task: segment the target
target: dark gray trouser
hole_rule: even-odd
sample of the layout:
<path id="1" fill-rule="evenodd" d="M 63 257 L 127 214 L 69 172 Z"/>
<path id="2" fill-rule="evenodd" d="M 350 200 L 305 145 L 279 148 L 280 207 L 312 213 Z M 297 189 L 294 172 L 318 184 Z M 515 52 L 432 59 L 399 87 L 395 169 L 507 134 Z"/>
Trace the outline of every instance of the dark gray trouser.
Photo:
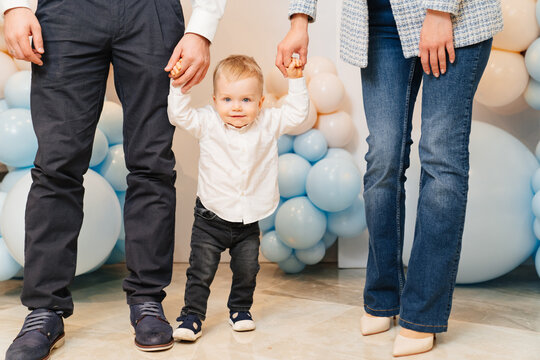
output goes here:
<path id="1" fill-rule="evenodd" d="M 77 239 L 83 219 L 83 174 L 87 171 L 96 127 L 102 107 L 110 63 L 114 65 L 115 85 L 124 110 L 124 148 L 126 164 L 130 172 L 127 178 L 128 186 L 124 211 L 127 266 L 130 272 L 123 284 L 130 304 L 148 301 L 161 301 L 165 295 L 163 288 L 170 284 L 174 243 L 175 201 L 175 160 L 171 147 L 174 129 L 169 123 L 166 111 L 169 80 L 163 69 L 184 30 L 182 10 L 178 0 L 40 0 L 36 14 L 41 24 L 45 50 L 42 67 L 33 66 L 31 98 L 32 117 L 39 147 L 32 173 L 33 183 L 28 199 L 26 214 L 25 264 L 22 303 L 31 309 L 44 307 L 63 310 L 66 317 L 73 313 L 73 302 L 68 287 L 74 278 L 77 250 Z"/>

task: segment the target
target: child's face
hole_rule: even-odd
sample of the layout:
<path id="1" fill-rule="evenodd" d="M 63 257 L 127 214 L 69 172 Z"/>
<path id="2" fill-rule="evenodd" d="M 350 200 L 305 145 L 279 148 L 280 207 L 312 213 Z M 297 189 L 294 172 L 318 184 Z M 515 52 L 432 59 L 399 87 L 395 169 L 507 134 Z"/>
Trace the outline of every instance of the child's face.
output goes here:
<path id="1" fill-rule="evenodd" d="M 261 93 L 259 81 L 256 77 L 249 77 L 238 80 L 232 81 L 227 80 L 225 76 L 221 75 L 216 79 L 216 87 L 214 97 L 215 107 L 222 120 L 226 123 L 238 128 L 251 124 L 257 117 L 261 109 L 264 98 Z"/>

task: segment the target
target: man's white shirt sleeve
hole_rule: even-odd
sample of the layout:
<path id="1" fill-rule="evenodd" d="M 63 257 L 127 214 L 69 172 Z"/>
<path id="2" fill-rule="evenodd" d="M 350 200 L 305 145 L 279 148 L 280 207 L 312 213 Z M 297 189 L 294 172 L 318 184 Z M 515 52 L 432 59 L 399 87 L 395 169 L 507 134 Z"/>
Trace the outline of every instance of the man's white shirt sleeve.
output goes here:
<path id="1" fill-rule="evenodd" d="M 5 12 L 6 11 L 13 8 L 20 7 L 25 7 L 30 8 L 30 5 L 28 0 L 0 0 L 0 16 L 3 16 Z"/>
<path id="2" fill-rule="evenodd" d="M 185 33 L 194 33 L 202 36 L 212 42 L 216 32 L 219 21 L 223 15 L 226 4 L 226 0 L 192 0 L 192 13 L 188 24 Z"/>

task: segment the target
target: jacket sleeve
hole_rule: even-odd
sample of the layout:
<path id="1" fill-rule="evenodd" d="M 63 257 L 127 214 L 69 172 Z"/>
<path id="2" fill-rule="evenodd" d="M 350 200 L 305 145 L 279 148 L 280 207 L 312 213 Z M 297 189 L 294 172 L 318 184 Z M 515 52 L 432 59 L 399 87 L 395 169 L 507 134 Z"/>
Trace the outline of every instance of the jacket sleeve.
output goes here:
<path id="1" fill-rule="evenodd" d="M 289 19 L 293 15 L 298 13 L 307 14 L 310 22 L 314 22 L 316 18 L 316 12 L 317 0 L 289 0 L 289 9 L 288 13 Z"/>
<path id="2" fill-rule="evenodd" d="M 170 123 L 175 126 L 183 128 L 199 140 L 204 132 L 206 125 L 212 114 L 206 108 L 200 108 L 196 109 L 190 106 L 191 96 L 190 94 L 183 94 L 180 87 L 177 88 L 172 85 L 172 81 L 171 79 L 170 91 L 168 97 L 168 107 L 167 111 Z"/>
<path id="3" fill-rule="evenodd" d="M 457 15 L 460 5 L 463 0 L 423 0 L 423 5 L 425 9 L 435 10 L 452 14 Z"/>

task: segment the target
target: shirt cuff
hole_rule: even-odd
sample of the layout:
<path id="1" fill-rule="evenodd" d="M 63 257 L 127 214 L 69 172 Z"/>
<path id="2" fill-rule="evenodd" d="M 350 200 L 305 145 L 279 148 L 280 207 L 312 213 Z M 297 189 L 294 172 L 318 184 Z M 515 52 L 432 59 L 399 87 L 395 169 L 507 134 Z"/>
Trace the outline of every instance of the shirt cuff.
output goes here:
<path id="1" fill-rule="evenodd" d="M 0 16 L 4 16 L 5 11 L 6 11 L 13 8 L 22 7 L 30 8 L 30 5 L 28 0 L 0 0 Z"/>
<path id="2" fill-rule="evenodd" d="M 306 82 L 304 77 L 300 77 L 302 78 L 289 79 L 289 94 L 297 94 L 302 93 L 307 90 Z"/>
<path id="3" fill-rule="evenodd" d="M 449 13 L 455 15 L 459 14 L 458 13 L 461 1 L 459 0 L 423 0 L 423 5 L 426 10 L 434 10 Z"/>
<path id="4" fill-rule="evenodd" d="M 186 94 L 182 93 L 181 88 L 182 90 L 182 86 L 175 87 L 172 83 L 173 83 L 173 79 L 171 79 L 170 82 L 170 87 L 169 94 L 175 96 L 184 96 L 189 94 L 189 92 Z"/>
<path id="5" fill-rule="evenodd" d="M 316 0 L 307 0 L 309 1 L 298 2 L 292 1 L 290 2 L 288 14 L 289 18 L 293 15 L 299 13 L 308 15 L 309 22 L 314 22 L 316 18 Z"/>
<path id="6" fill-rule="evenodd" d="M 186 33 L 194 33 L 202 36 L 212 42 L 216 32 L 220 18 L 216 17 L 216 15 L 199 8 L 194 9 L 185 32 Z"/>

